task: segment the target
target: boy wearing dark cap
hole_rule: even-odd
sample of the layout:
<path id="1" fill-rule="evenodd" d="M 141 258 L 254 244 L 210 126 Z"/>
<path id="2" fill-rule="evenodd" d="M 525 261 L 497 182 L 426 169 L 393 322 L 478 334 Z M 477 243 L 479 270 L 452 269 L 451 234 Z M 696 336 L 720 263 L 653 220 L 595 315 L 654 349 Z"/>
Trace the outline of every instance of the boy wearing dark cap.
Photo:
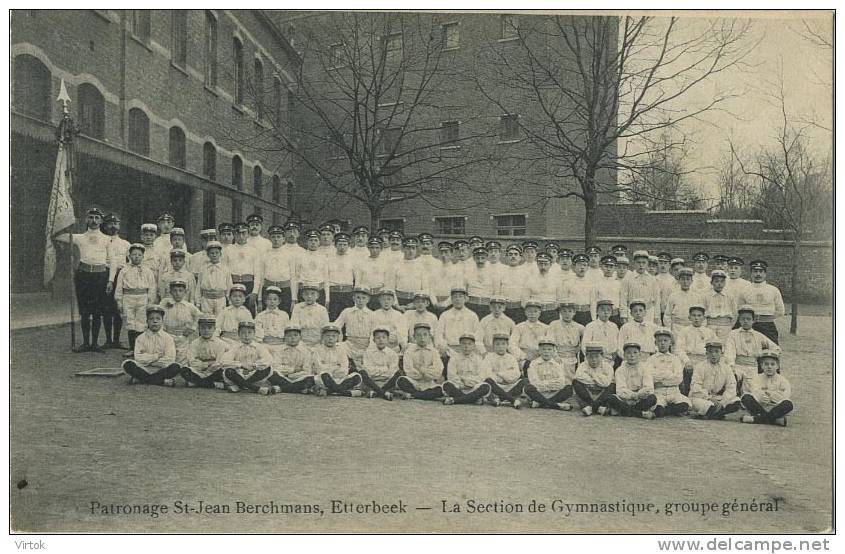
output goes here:
<path id="1" fill-rule="evenodd" d="M 238 325 L 238 342 L 224 353 L 220 361 L 223 371 L 224 382 L 230 392 L 237 392 L 243 389 L 265 395 L 273 393 L 273 389 L 268 384 L 267 379 L 270 375 L 273 358 L 269 351 L 262 345 L 255 340 L 255 323 L 251 321 L 241 321 Z"/>
<path id="2" fill-rule="evenodd" d="M 557 301 L 561 294 L 562 282 L 554 277 L 550 270 L 552 265 L 551 256 L 546 253 L 540 253 L 536 256 L 537 270 L 525 284 L 525 293 L 527 298 L 531 298 L 539 302 L 541 306 L 541 310 L 540 321 L 547 324 L 558 319 L 558 315 L 557 311 L 558 305 Z"/>
<path id="3" fill-rule="evenodd" d="M 751 283 L 740 296 L 740 305 L 747 304 L 753 307 L 755 314 L 754 329 L 763 334 L 778 345 L 779 342 L 778 330 L 775 324 L 776 319 L 785 315 L 785 308 L 780 289 L 766 282 L 768 264 L 763 260 L 754 260 L 750 262 L 751 274 Z"/>
<path id="4" fill-rule="evenodd" d="M 789 381 L 780 374 L 780 356 L 775 352 L 768 352 L 761 355 L 758 359 L 763 372 L 752 379 L 749 392 L 743 395 L 741 399 L 742 405 L 751 413 L 742 417 L 743 423 L 759 423 L 779 425 L 785 427 L 787 423 L 785 416 L 792 411 L 794 407 L 791 398 L 791 387 Z"/>
<path id="5" fill-rule="evenodd" d="M 130 378 L 129 383 L 139 382 L 145 384 L 175 386 L 174 378 L 181 373 L 182 369 L 175 361 L 176 354 L 175 345 L 171 336 L 163 330 L 164 310 L 159 306 L 154 305 L 146 307 L 146 330 L 137 336 L 134 346 L 134 359 L 125 360 L 122 365 L 123 370 Z"/>
<path id="6" fill-rule="evenodd" d="M 459 340 L 459 346 L 450 360 L 448 371 L 448 378 L 442 383 L 442 388 L 447 397 L 442 400 L 445 405 L 460 404 L 483 403 L 483 399 L 491 393 L 491 386 L 484 380 L 489 377 L 483 366 L 483 361 L 476 347 L 476 337 L 470 333 L 464 333 Z"/>
<path id="7" fill-rule="evenodd" d="M 722 344 L 717 338 L 706 343 L 706 360 L 695 365 L 689 396 L 693 408 L 699 417 L 710 419 L 722 419 L 727 415 L 736 411 L 740 408 L 740 401 L 736 395 L 737 385 L 735 376 L 731 367 L 722 360 Z"/>
<path id="8" fill-rule="evenodd" d="M 310 393 L 315 385 L 313 370 L 312 351 L 301 342 L 301 329 L 298 325 L 290 323 L 284 328 L 284 343 L 279 349 L 272 353 L 273 357 L 272 371 L 267 380 L 273 388 L 276 393 Z"/>
<path id="9" fill-rule="evenodd" d="M 444 366 L 438 351 L 431 343 L 431 329 L 426 323 L 416 323 L 413 334 L 414 342 L 408 345 L 403 356 L 403 370 L 404 374 L 396 379 L 397 386 L 402 392 L 405 399 L 437 400 L 443 396 L 442 383 L 444 379 Z"/>
<path id="10" fill-rule="evenodd" d="M 654 393 L 654 384 L 650 365 L 647 361 L 643 362 L 640 356 L 640 344 L 632 342 L 623 345 L 624 361 L 617 369 L 614 377 L 616 388 L 616 392 L 608 398 L 607 403 L 609 407 L 624 416 L 635 416 L 653 420 L 655 416 L 651 409 L 656 404 L 657 399 Z"/>
<path id="11" fill-rule="evenodd" d="M 99 336 L 103 316 L 110 302 L 107 296 L 107 289 L 109 282 L 109 260 L 110 237 L 100 230 L 104 214 L 97 208 L 90 208 L 86 214 L 86 233 L 64 233 L 56 236 L 56 240 L 62 242 L 72 242 L 74 249 L 71 256 L 78 261 L 75 271 L 74 283 L 77 302 L 80 313 L 83 338 L 83 344 L 74 352 L 105 352 L 98 344 Z M 50 251 L 52 252 L 52 243 L 48 241 Z"/>
<path id="12" fill-rule="evenodd" d="M 208 315 L 200 315 L 197 322 L 199 336 L 189 343 L 186 355 L 187 362 L 183 367 L 181 375 L 189 386 L 208 388 L 216 387 L 223 388 L 223 377 L 220 362 L 228 347 L 215 333 L 216 318 Z"/>
<path id="13" fill-rule="evenodd" d="M 349 251 L 350 236 L 345 233 L 338 233 L 333 236 L 334 243 L 332 256 L 327 256 L 327 272 L 329 300 L 327 308 L 331 320 L 336 319 L 343 310 L 353 305 L 353 290 L 355 282 L 355 261 Z"/>
<path id="14" fill-rule="evenodd" d="M 297 250 L 302 250 L 296 245 L 296 250 L 285 248 L 284 237 L 284 229 L 278 225 L 273 225 L 268 230 L 271 246 L 258 259 L 257 269 L 258 273 L 256 277 L 258 296 L 257 301 L 260 306 L 267 302 L 265 297 L 267 288 L 275 286 L 280 292 L 279 307 L 287 312 L 293 309 L 293 292 L 296 282 L 295 275 Z"/>
<path id="15" fill-rule="evenodd" d="M 464 275 L 468 298 L 466 306 L 471 310 L 481 319 L 490 313 L 490 299 L 496 291 L 500 289 L 499 277 L 487 266 L 488 250 L 482 246 L 477 246 L 472 252 L 474 264 L 465 271 Z"/>
<path id="16" fill-rule="evenodd" d="M 704 297 L 704 302 L 707 318 L 707 326 L 714 331 L 718 338 L 724 342 L 735 323 L 737 318 L 737 307 L 733 299 L 724 293 L 724 289 L 727 277 L 726 273 L 720 269 L 715 269 L 711 271 L 711 281 L 712 285 L 711 289 Z"/>
<path id="17" fill-rule="evenodd" d="M 255 250 L 259 257 L 265 252 L 271 248 L 271 241 L 261 235 L 264 220 L 262 214 L 254 213 L 247 216 L 246 221 L 248 228 L 248 233 L 247 244 Z"/>
<path id="18" fill-rule="evenodd" d="M 562 286 L 561 296 L 575 303 L 576 311 L 574 319 L 580 324 L 585 326 L 592 321 L 592 303 L 595 297 L 594 290 L 594 285 L 595 281 L 588 279 L 586 276 L 589 260 L 588 256 L 584 254 L 578 254 L 573 257 L 574 267 L 574 276 Z"/>
<path id="19" fill-rule="evenodd" d="M 323 326 L 321 330 L 321 342 L 312 349 L 312 360 L 318 396 L 324 392 L 334 395 L 359 397 L 363 394 L 357 387 L 363 382 L 360 375 L 351 369 L 349 355 L 345 344 L 340 342 L 340 329 L 331 322 Z"/>
<path id="20" fill-rule="evenodd" d="M 305 249 L 298 257 L 295 270 L 296 280 L 297 284 L 307 282 L 314 284 L 318 287 L 318 297 L 317 302 L 325 306 L 327 305 L 328 289 L 328 274 L 326 261 L 324 256 L 318 251 L 320 236 L 316 230 L 310 230 L 305 233 Z"/>
<path id="21" fill-rule="evenodd" d="M 372 338 L 370 343 L 363 355 L 363 359 L 358 371 L 361 377 L 363 386 L 368 392 L 368 397 L 373 398 L 377 396 L 389 400 L 393 400 L 393 393 L 396 388 L 396 381 L 403 374 L 399 367 L 399 356 L 396 351 L 389 347 L 389 340 L 390 330 L 382 326 L 375 326 L 372 331 Z"/>
<path id="22" fill-rule="evenodd" d="M 698 252 L 693 255 L 693 268 L 694 272 L 691 290 L 702 295 L 706 294 L 710 289 L 711 284 L 708 273 L 708 269 L 709 255 L 704 252 Z"/>
<path id="23" fill-rule="evenodd" d="M 196 294 L 196 281 L 192 273 L 185 268 L 185 251 L 177 249 L 172 249 L 169 254 L 170 265 L 159 273 L 158 284 L 158 291 L 159 297 L 162 301 L 171 297 L 170 292 L 170 283 L 175 280 L 183 281 L 186 287 L 185 298 L 188 302 L 195 302 Z"/>
<path id="24" fill-rule="evenodd" d="M 223 261 L 230 271 L 233 284 L 243 284 L 245 291 L 245 306 L 254 318 L 256 312 L 256 300 L 255 281 L 259 256 L 253 248 L 247 244 L 248 232 L 248 225 L 244 223 L 236 223 L 235 244 L 224 250 Z"/>
<path id="25" fill-rule="evenodd" d="M 607 402 L 611 395 L 615 393 L 614 374 L 613 364 L 605 359 L 603 346 L 598 343 L 589 342 L 584 344 L 585 360 L 578 365 L 572 384 L 574 395 L 567 403 L 571 406 L 579 406 L 584 416 L 590 416 L 594 413 L 601 415 L 610 414 Z M 567 410 L 566 405 L 561 408 Z"/>

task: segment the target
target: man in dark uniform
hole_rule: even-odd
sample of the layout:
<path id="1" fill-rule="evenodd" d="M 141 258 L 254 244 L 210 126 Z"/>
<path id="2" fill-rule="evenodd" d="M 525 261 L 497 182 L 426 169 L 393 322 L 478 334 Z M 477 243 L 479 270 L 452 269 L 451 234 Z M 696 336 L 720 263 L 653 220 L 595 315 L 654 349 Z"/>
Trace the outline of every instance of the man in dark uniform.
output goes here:
<path id="1" fill-rule="evenodd" d="M 75 273 L 75 289 L 81 320 L 83 344 L 73 350 L 75 352 L 105 352 L 98 342 L 103 313 L 106 308 L 106 291 L 109 274 L 109 237 L 100 231 L 103 215 L 99 208 L 90 208 L 86 214 L 86 232 L 72 235 L 73 244 L 75 248 L 72 254 L 78 261 Z M 72 234 L 67 233 L 56 237 L 59 242 L 70 242 Z"/>

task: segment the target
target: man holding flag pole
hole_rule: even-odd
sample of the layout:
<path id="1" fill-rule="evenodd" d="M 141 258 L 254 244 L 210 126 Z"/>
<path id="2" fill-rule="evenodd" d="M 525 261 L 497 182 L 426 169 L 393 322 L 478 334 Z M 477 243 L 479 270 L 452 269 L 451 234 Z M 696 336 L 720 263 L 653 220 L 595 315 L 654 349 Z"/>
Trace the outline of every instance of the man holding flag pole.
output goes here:
<path id="1" fill-rule="evenodd" d="M 62 80 L 58 100 L 63 103 L 63 117 L 58 130 L 58 151 L 47 219 L 44 273 L 44 284 L 48 284 L 53 280 L 56 270 L 56 252 L 53 240 L 70 244 L 72 257 L 78 259 L 76 270 L 68 272 L 75 291 L 80 312 L 83 338 L 83 344 L 77 348 L 75 342 L 74 313 L 73 302 L 71 302 L 71 346 L 74 352 L 104 352 L 98 343 L 103 311 L 106 306 L 106 288 L 108 283 L 109 269 L 108 249 L 109 237 L 100 231 L 103 215 L 99 209 L 93 207 L 87 211 L 85 221 L 87 229 L 85 233 L 75 234 L 68 232 L 75 222 L 74 208 L 71 195 L 74 167 L 73 137 L 75 125 L 69 114 L 68 106 L 70 99 Z"/>

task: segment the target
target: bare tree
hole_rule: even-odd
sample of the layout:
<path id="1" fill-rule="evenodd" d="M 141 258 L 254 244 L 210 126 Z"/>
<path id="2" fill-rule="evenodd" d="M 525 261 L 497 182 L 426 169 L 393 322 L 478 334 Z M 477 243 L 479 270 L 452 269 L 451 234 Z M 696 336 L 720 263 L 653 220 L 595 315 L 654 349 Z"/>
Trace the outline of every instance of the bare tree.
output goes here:
<path id="1" fill-rule="evenodd" d="M 703 24 L 701 19 L 685 26 L 678 18 L 561 16 L 512 18 L 512 40 L 492 45 L 479 65 L 490 69 L 490 74 L 476 81 L 482 94 L 506 113 L 519 110 L 520 127 L 524 144 L 518 154 L 525 164 L 524 179 L 534 181 L 548 198 L 578 197 L 585 207 L 585 243 L 594 243 L 597 207 L 600 197 L 617 198 L 649 163 L 650 156 L 677 145 L 654 140 L 656 134 L 716 109 L 724 109 L 724 104 L 738 93 L 717 84 L 717 77 L 740 64 L 751 49 L 749 24 L 737 19 L 720 19 Z"/>
<path id="2" fill-rule="evenodd" d="M 371 226 L 376 227 L 386 206 L 414 199 L 436 205 L 466 206 L 468 190 L 476 186 L 477 176 L 492 159 L 483 139 L 492 137 L 491 127 L 471 103 L 459 103 L 441 91 L 466 78 L 442 61 L 447 39 L 438 21 L 430 14 L 337 12 L 313 16 L 296 43 L 303 57 L 290 94 L 289 118 L 268 118 L 264 127 L 238 130 L 237 142 L 253 149 L 277 153 L 293 173 L 314 184 L 312 198 L 341 197 L 362 203 L 369 212 Z M 253 85 L 249 93 L 260 110 L 261 99 L 272 97 Z"/>
<path id="3" fill-rule="evenodd" d="M 738 160 L 742 158 L 743 154 L 739 152 L 734 155 L 730 155 L 722 161 L 718 171 L 718 202 L 714 208 L 714 212 L 721 218 L 730 219 L 743 219 L 759 217 L 757 206 L 757 196 L 760 192 L 750 185 L 750 178 L 744 171 Z"/>
<path id="4" fill-rule="evenodd" d="M 739 166 L 743 174 L 751 178 L 747 183 L 756 188 L 752 193 L 754 206 L 768 223 L 791 232 L 793 250 L 791 287 L 792 311 L 789 332 L 794 335 L 797 331 L 798 306 L 797 301 L 801 288 L 799 268 L 802 243 L 809 238 L 824 233 L 828 236 L 832 228 L 832 164 L 830 152 L 820 155 L 814 149 L 808 134 L 813 125 L 809 123 L 795 123 L 788 115 L 781 76 L 780 86 L 774 95 L 780 107 L 780 119 L 773 147 L 763 149 L 750 161 L 744 160 L 735 147 L 731 145 L 732 158 Z"/>
<path id="5" fill-rule="evenodd" d="M 651 210 L 688 210 L 701 209 L 704 202 L 696 187 L 688 180 L 692 171 L 688 167 L 687 159 L 688 153 L 688 146 L 684 137 L 679 140 L 674 139 L 672 131 L 668 127 L 660 133 L 654 148 L 650 149 L 645 160 L 638 169 L 635 177 L 629 182 L 628 187 L 622 194 L 631 202 L 645 202 Z"/>

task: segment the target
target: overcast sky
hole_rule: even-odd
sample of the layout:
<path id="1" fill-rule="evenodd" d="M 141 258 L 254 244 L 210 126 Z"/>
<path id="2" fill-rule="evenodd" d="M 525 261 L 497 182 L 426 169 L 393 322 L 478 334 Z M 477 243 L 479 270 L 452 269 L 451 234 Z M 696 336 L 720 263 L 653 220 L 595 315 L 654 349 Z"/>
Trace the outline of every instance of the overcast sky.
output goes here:
<path id="1" fill-rule="evenodd" d="M 754 18 L 752 32 L 760 42 L 747 59 L 749 66 L 734 70 L 720 79 L 734 80 L 734 85 L 745 92 L 740 98 L 732 99 L 726 106 L 734 115 L 712 112 L 706 116 L 708 123 L 692 122 L 684 129 L 692 134 L 694 142 L 689 150 L 690 166 L 702 168 L 689 178 L 699 184 L 704 195 L 714 195 L 716 178 L 715 169 L 728 154 L 728 138 L 732 138 L 750 152 L 773 144 L 781 118 L 779 105 L 768 95 L 775 93 L 782 66 L 787 111 L 794 119 L 811 119 L 827 129 L 832 128 L 832 53 L 830 49 L 813 44 L 798 33 L 806 34 L 802 19 Z M 810 28 L 830 41 L 832 28 L 830 15 L 821 13 L 806 21 Z M 822 130 L 814 130 L 812 137 L 814 150 L 826 154 L 832 145 L 831 134 Z M 708 94 L 707 90 L 702 89 L 699 94 Z"/>

